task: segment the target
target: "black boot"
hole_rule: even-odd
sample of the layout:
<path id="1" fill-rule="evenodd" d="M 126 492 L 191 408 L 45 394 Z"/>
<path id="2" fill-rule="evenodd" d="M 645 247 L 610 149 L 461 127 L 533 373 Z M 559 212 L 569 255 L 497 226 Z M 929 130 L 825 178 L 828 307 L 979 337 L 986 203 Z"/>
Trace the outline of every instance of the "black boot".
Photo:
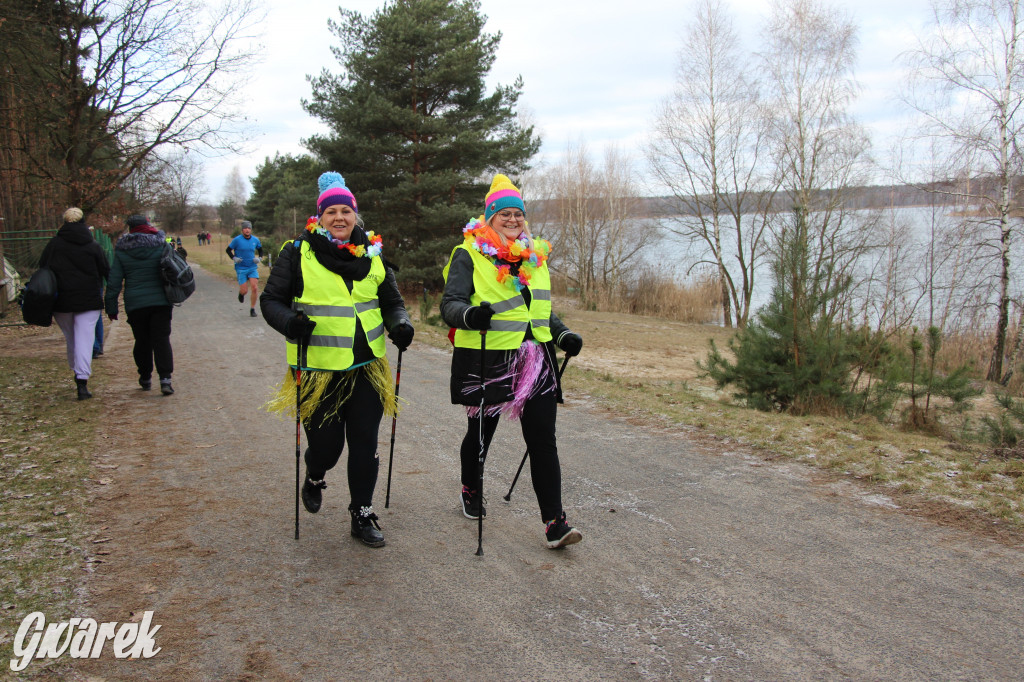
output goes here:
<path id="1" fill-rule="evenodd" d="M 351 534 L 365 544 L 372 547 L 381 547 L 385 545 L 385 541 L 381 533 L 377 515 L 372 511 L 372 507 L 367 506 L 356 509 L 349 509 L 352 516 L 351 527 Z"/>
<path id="2" fill-rule="evenodd" d="M 301 491 L 301 499 L 306 510 L 311 513 L 317 513 L 321 507 L 322 503 L 322 490 L 327 487 L 324 480 L 315 480 L 311 479 L 307 469 L 304 482 Z"/>
<path id="3" fill-rule="evenodd" d="M 83 400 L 91 398 L 92 396 L 87 387 L 87 379 L 80 379 L 76 378 L 75 381 L 77 388 L 77 400 Z"/>

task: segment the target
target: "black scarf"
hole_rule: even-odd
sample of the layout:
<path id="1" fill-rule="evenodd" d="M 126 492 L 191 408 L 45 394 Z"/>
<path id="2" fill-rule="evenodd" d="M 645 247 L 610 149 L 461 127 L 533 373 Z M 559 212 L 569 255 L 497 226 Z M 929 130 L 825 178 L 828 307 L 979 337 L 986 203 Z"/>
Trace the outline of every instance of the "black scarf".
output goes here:
<path id="1" fill-rule="evenodd" d="M 356 257 L 346 248 L 340 248 L 322 235 L 312 232 L 303 237 L 309 243 L 312 250 L 319 263 L 330 271 L 335 273 L 350 281 L 358 281 L 364 279 L 369 273 L 372 263 L 372 259 L 367 257 Z M 351 232 L 349 243 L 369 247 L 370 243 L 364 231 L 359 226 L 355 226 Z"/>

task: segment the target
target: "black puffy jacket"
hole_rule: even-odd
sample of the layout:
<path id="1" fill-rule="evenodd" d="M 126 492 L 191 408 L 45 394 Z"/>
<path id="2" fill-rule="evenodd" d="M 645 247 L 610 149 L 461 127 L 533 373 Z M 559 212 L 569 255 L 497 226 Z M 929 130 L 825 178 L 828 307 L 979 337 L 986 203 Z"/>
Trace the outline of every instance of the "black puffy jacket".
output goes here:
<path id="1" fill-rule="evenodd" d="M 304 285 L 299 261 L 299 251 L 294 242 L 285 245 L 275 262 L 260 298 L 261 313 L 268 324 L 284 336 L 288 322 L 297 315 L 291 308 L 293 300 L 302 294 Z M 392 269 L 385 264 L 386 276 L 378 287 L 378 299 L 385 327 L 389 332 L 395 327 L 404 323 L 412 326 Z M 370 348 L 357 315 L 353 352 L 353 365 L 373 360 L 375 356 Z M 343 278 L 351 293 L 353 281 Z"/>
<path id="2" fill-rule="evenodd" d="M 83 221 L 71 223 L 64 223 L 55 236 L 48 242 L 41 255 L 39 264 L 50 268 L 55 274 L 57 280 L 58 296 L 53 308 L 54 312 L 68 312 L 75 313 L 103 309 L 102 289 L 104 281 L 109 274 L 110 266 L 102 249 L 94 239 Z"/>
<path id="3" fill-rule="evenodd" d="M 441 318 L 451 327 L 465 329 L 465 312 L 471 305 L 471 297 L 474 291 L 473 280 L 474 263 L 469 253 L 463 249 L 455 249 L 452 255 L 446 284 L 440 305 Z M 477 392 L 467 395 L 466 389 L 479 384 L 481 356 L 479 350 L 456 347 L 453 352 L 450 389 L 452 403 L 470 406 L 479 405 L 479 396 Z M 486 350 L 483 360 L 485 377 L 488 381 L 485 387 L 485 405 L 509 402 L 513 397 L 511 382 L 495 382 L 490 380 L 506 373 L 510 361 L 517 350 Z M 558 402 L 562 402 L 560 382 L 557 377 L 557 367 L 554 343 L 550 341 L 543 344 L 549 367 L 555 376 Z M 550 316 L 550 330 L 554 340 L 569 330 L 553 311 Z M 529 296 L 528 288 L 524 290 L 525 296 Z"/>

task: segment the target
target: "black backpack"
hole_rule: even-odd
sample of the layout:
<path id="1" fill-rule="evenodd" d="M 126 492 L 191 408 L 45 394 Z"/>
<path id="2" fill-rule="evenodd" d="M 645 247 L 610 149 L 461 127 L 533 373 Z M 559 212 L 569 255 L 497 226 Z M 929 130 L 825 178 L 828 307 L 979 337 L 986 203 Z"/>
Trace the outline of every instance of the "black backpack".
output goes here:
<path id="1" fill-rule="evenodd" d="M 27 324 L 44 327 L 50 327 L 52 320 L 52 311 L 57 295 L 57 282 L 55 274 L 47 267 L 43 265 L 31 277 L 21 293 L 20 303 L 24 320 Z"/>
<path id="2" fill-rule="evenodd" d="M 160 262 L 160 270 L 163 280 L 163 287 L 169 303 L 179 305 L 191 295 L 195 290 L 194 274 L 184 258 L 167 242 L 164 247 Z"/>

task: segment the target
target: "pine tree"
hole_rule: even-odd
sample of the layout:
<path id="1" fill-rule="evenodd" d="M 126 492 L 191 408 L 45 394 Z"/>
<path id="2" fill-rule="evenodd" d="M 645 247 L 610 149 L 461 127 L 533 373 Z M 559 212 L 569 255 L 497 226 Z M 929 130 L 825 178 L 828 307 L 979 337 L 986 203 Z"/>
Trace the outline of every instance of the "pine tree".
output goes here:
<path id="1" fill-rule="evenodd" d="M 325 72 L 312 80 L 313 100 L 303 102 L 307 111 L 329 124 L 331 133 L 306 140 L 307 147 L 343 175 L 355 194 L 368 228 L 384 235 L 388 258 L 400 265 L 400 280 L 439 286 L 441 269 L 468 218 L 481 213 L 490 173 L 502 172 L 513 177 L 524 170 L 541 144 L 531 128 L 519 126 L 515 108 L 522 89 L 522 79 L 487 94 L 484 80 L 492 65 L 502 35 L 482 33 L 485 19 L 476 0 L 393 0 L 366 19 L 356 11 L 341 9 L 341 21 L 328 24 L 342 45 L 334 51 L 344 70 L 340 76 Z"/>
<path id="2" fill-rule="evenodd" d="M 732 384 L 738 388 L 736 396 L 757 409 L 802 412 L 828 412 L 856 410 L 855 394 L 851 390 L 851 370 L 855 359 L 841 324 L 835 318 L 837 307 L 832 303 L 848 289 L 848 281 L 829 270 L 827 264 L 815 263 L 810 256 L 810 234 L 805 211 L 798 207 L 794 210 L 793 224 L 781 231 L 771 261 L 774 283 L 770 300 L 751 322 L 728 342 L 736 361 L 730 361 L 712 343 L 710 355 L 700 366 L 721 387 Z"/>

